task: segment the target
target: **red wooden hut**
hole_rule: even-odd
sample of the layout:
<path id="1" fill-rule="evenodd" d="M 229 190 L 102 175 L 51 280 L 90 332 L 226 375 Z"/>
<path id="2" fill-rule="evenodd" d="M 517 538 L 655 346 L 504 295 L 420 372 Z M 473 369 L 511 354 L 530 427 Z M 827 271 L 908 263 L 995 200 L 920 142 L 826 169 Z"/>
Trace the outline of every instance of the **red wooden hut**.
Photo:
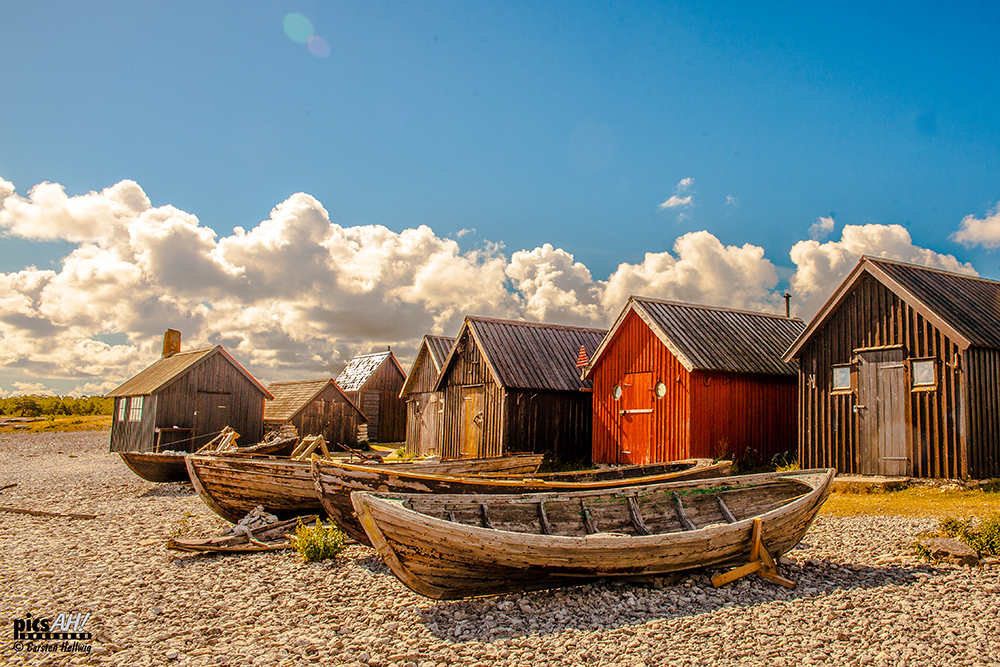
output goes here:
<path id="1" fill-rule="evenodd" d="M 594 382 L 592 456 L 594 463 L 653 463 L 696 457 L 752 457 L 767 462 L 774 454 L 796 449 L 796 404 L 797 364 L 782 360 L 782 355 L 805 327 L 801 320 L 782 316 L 632 296 L 582 373 Z"/>

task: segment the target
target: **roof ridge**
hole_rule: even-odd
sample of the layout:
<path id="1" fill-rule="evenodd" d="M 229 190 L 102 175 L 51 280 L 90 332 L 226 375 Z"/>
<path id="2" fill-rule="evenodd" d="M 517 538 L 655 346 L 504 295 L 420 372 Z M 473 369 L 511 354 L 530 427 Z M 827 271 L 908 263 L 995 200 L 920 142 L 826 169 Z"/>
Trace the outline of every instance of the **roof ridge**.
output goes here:
<path id="1" fill-rule="evenodd" d="M 937 267 L 932 267 L 911 262 L 874 256 L 865 254 L 861 256 L 861 260 L 865 260 L 877 264 L 881 263 L 890 264 L 941 274 L 954 277 L 980 281 L 995 284 L 1000 284 L 1000 281 L 991 279 L 978 275 L 971 275 L 948 270 Z"/>
<path id="2" fill-rule="evenodd" d="M 789 317 L 779 314 L 770 313 L 703 304 L 698 304 L 687 302 L 649 297 L 631 295 L 628 300 L 662 304 L 700 310 L 707 310 L 749 315 L 759 317 L 764 317 L 781 320 L 798 321 L 803 321 L 800 317 Z"/>
<path id="3" fill-rule="evenodd" d="M 519 326 L 529 326 L 539 328 L 555 328 L 569 330 L 594 331 L 599 332 L 605 332 L 608 330 L 597 327 L 587 327 L 576 325 L 570 325 L 551 323 L 509 319 L 488 317 L 482 316 L 467 315 L 466 319 L 470 321 L 498 323 Z"/>

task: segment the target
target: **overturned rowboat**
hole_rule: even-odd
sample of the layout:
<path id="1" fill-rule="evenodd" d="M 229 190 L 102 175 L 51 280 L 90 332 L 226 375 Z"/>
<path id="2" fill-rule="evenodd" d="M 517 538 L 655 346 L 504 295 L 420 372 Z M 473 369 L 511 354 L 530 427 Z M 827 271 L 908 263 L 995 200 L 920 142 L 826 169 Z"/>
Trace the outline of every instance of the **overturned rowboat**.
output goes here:
<path id="1" fill-rule="evenodd" d="M 361 466 L 342 462 L 315 459 L 313 463 L 315 490 L 327 515 L 348 535 L 362 544 L 370 544 L 368 536 L 356 517 L 350 494 L 355 491 L 375 491 L 395 493 L 470 494 L 517 494 L 556 491 L 586 491 L 685 480 L 728 476 L 732 461 L 714 462 L 710 459 L 693 459 L 664 463 L 624 466 L 594 470 L 529 475 L 471 474 L 454 471 L 447 472 L 424 469 L 385 468 L 378 466 Z"/>
<path id="2" fill-rule="evenodd" d="M 231 522 L 235 522 L 259 505 L 280 518 L 288 518 L 305 514 L 320 514 L 322 510 L 313 480 L 310 461 L 285 457 L 244 455 L 237 453 L 201 454 L 195 453 L 184 457 L 192 484 L 204 503 L 218 515 Z M 418 469 L 433 473 L 474 471 L 527 473 L 536 470 L 542 460 L 543 455 L 525 455 L 433 462 L 418 462 L 380 464 L 381 468 Z M 358 467 L 367 468 L 367 463 Z"/>
<path id="3" fill-rule="evenodd" d="M 644 577 L 704 567 L 744 564 L 762 544 L 774 559 L 800 542 L 829 493 L 834 469 L 818 469 L 580 492 L 515 495 L 460 495 L 352 493 L 352 500 L 358 516 L 378 554 L 394 574 L 411 590 L 434 599 L 451 599 L 577 585 L 602 577 Z"/>

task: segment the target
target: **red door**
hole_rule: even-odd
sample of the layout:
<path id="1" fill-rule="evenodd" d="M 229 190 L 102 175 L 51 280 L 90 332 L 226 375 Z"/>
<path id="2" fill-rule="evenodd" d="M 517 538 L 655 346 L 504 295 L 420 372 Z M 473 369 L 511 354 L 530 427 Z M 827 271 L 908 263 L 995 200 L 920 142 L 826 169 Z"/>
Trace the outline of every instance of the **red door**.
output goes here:
<path id="1" fill-rule="evenodd" d="M 622 386 L 620 405 L 621 440 L 619 446 L 618 462 L 622 464 L 642 464 L 651 462 L 650 439 L 653 407 L 652 374 L 648 372 L 626 374 Z"/>

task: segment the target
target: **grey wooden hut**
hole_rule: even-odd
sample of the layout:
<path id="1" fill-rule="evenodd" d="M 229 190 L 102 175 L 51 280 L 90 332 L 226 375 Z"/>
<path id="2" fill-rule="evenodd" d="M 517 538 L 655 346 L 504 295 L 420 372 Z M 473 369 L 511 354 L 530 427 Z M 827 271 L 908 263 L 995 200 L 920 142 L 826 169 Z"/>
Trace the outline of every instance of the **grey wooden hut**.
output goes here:
<path id="1" fill-rule="evenodd" d="M 337 384 L 351 401 L 360 408 L 367 419 L 367 436 L 369 441 L 388 443 L 402 442 L 405 438 L 406 418 L 406 403 L 399 395 L 407 375 L 390 349 L 385 352 L 355 356 L 335 379 Z"/>
<path id="2" fill-rule="evenodd" d="M 607 331 L 598 329 L 468 316 L 465 320 L 436 385 L 436 390 L 443 392 L 445 403 L 441 442 L 442 458 L 468 458 L 504 455 L 519 452 L 547 453 L 553 457 L 567 461 L 589 460 L 590 454 L 591 430 L 591 383 L 580 379 L 577 363 L 581 345 L 589 357 L 596 349 Z"/>
<path id="3" fill-rule="evenodd" d="M 115 399 L 110 446 L 111 452 L 193 451 L 210 441 L 227 425 L 240 435 L 240 445 L 251 445 L 260 441 L 264 433 L 263 417 L 264 401 L 273 396 L 220 345 L 184 352 L 180 351 L 180 333 L 169 329 L 164 337 L 163 351 L 160 359 L 106 395 Z"/>
<path id="4" fill-rule="evenodd" d="M 314 380 L 270 383 L 268 389 L 274 398 L 266 402 L 264 408 L 264 422 L 266 428 L 277 430 L 286 423 L 294 425 L 299 436 L 322 435 L 326 442 L 355 446 L 358 441 L 358 427 L 368 421 L 360 409 L 349 399 L 332 378 Z"/>
<path id="5" fill-rule="evenodd" d="M 799 456 L 802 467 L 836 467 L 840 473 L 941 478 L 991 478 L 1000 476 L 1000 282 L 898 262 L 864 256 L 784 356 L 799 361 Z"/>
<path id="6" fill-rule="evenodd" d="M 406 453 L 411 456 L 427 456 L 439 454 L 440 433 L 443 419 L 443 394 L 435 390 L 436 383 L 448 354 L 456 339 L 452 337 L 425 335 L 399 396 L 406 401 L 407 412 L 406 427 Z"/>

